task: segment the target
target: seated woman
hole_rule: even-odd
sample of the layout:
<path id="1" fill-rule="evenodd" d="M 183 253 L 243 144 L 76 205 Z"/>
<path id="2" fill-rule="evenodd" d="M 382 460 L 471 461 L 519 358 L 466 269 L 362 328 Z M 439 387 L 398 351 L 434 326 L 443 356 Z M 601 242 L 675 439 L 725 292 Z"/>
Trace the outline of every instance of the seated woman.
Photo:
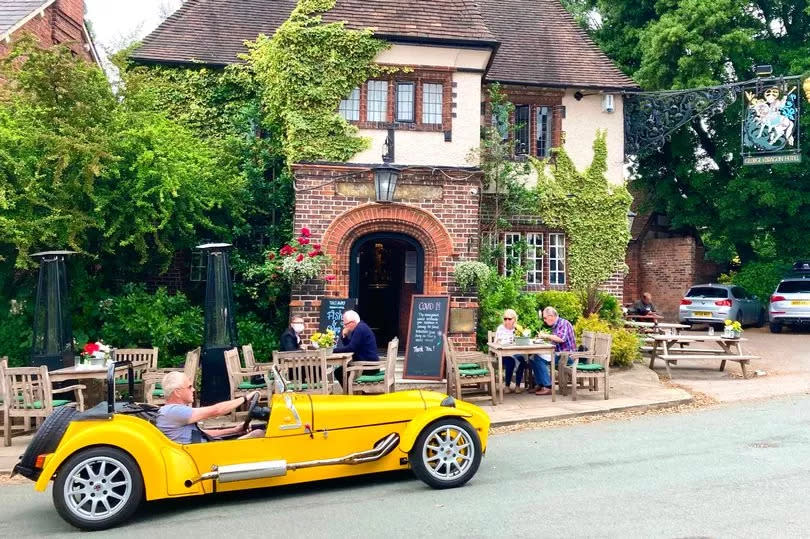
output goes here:
<path id="1" fill-rule="evenodd" d="M 159 409 L 155 425 L 170 439 L 181 444 L 204 442 L 212 439 L 246 432 L 244 424 L 231 427 L 216 429 L 200 429 L 197 422 L 207 419 L 225 415 L 235 410 L 252 399 L 256 391 L 252 392 L 246 397 L 241 397 L 204 407 L 193 408 L 194 392 L 194 385 L 183 372 L 176 371 L 167 373 L 162 380 L 162 385 L 167 402 Z M 266 432 L 262 429 L 255 429 L 239 437 L 244 438 L 263 437 Z"/>
<path id="2" fill-rule="evenodd" d="M 505 384 L 508 392 L 522 393 L 521 384 L 526 366 L 526 360 L 523 355 L 503 356 L 503 364 L 505 371 Z M 503 324 L 499 325 L 495 333 L 495 342 L 501 344 L 513 344 L 515 335 L 515 328 L 517 321 L 517 313 L 512 309 L 506 309 L 503 314 Z M 515 387 L 511 388 L 511 382 L 516 363 L 517 361 L 517 371 L 515 374 Z"/>

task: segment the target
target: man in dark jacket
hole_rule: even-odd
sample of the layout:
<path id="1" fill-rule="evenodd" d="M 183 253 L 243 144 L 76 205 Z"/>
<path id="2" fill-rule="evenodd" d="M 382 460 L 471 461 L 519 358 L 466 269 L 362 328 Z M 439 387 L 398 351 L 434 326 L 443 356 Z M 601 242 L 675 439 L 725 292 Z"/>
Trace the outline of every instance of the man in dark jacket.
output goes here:
<path id="1" fill-rule="evenodd" d="M 296 351 L 302 349 L 300 336 L 304 329 L 304 322 L 303 318 L 299 316 L 292 317 L 291 325 L 282 333 L 281 338 L 280 347 L 281 351 Z"/>
<path id="2" fill-rule="evenodd" d="M 343 314 L 343 327 L 338 344 L 334 349 L 335 353 L 353 352 L 353 361 L 379 361 L 376 339 L 373 333 L 367 324 L 361 321 L 358 313 L 350 309 Z M 342 368 L 337 368 L 335 372 L 335 380 L 342 380 Z M 373 374 L 378 371 L 373 370 L 366 370 L 363 374 Z"/>

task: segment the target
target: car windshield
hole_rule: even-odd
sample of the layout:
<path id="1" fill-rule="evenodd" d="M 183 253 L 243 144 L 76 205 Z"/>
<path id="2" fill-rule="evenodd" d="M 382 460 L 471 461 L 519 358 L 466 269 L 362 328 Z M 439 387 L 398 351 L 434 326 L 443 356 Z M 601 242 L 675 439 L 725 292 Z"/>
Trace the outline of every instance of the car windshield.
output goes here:
<path id="1" fill-rule="evenodd" d="M 805 280 L 789 281 L 781 282 L 778 287 L 777 290 L 778 293 L 810 293 L 810 279 Z"/>
<path id="2" fill-rule="evenodd" d="M 709 287 L 693 287 L 687 293 L 686 297 L 693 297 L 716 298 L 728 298 L 728 292 L 725 288 Z"/>

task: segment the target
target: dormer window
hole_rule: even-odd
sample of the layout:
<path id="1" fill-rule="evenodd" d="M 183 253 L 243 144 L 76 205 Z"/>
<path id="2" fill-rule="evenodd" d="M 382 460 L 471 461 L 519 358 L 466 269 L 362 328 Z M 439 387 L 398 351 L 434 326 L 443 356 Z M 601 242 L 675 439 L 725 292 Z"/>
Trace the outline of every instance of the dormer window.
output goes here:
<path id="1" fill-rule="evenodd" d="M 345 99 L 341 100 L 338 110 L 339 114 L 347 121 L 359 121 L 360 117 L 360 88 L 358 87 L 353 89 L 350 95 Z"/>

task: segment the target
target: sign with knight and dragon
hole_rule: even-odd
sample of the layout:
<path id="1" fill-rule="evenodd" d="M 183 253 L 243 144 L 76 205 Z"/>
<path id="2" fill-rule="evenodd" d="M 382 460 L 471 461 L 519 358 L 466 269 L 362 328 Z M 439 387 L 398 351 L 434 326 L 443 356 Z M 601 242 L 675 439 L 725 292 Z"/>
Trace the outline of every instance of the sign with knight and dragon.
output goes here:
<path id="1" fill-rule="evenodd" d="M 799 130 L 800 102 L 799 91 L 801 81 L 799 77 L 785 77 L 787 78 L 759 80 L 743 88 L 742 149 L 743 163 L 747 165 L 761 164 L 794 163 L 801 162 Z"/>

